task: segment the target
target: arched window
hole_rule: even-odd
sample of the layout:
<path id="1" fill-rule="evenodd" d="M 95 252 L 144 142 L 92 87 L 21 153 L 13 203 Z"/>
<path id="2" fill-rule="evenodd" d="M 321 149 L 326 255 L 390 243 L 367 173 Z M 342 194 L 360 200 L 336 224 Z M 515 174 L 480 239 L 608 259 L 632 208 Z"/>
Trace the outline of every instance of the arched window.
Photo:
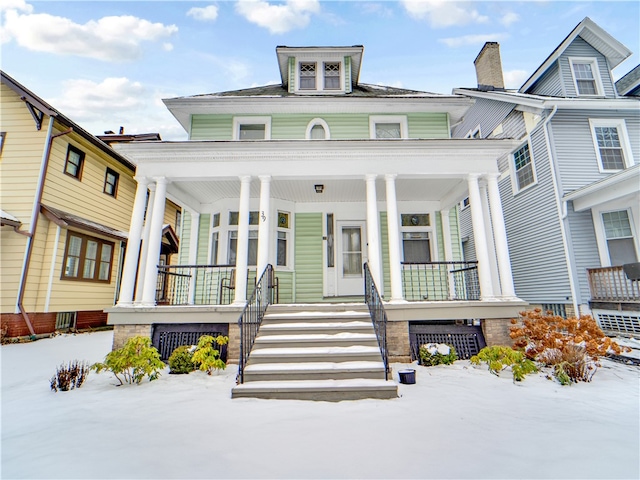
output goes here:
<path id="1" fill-rule="evenodd" d="M 315 118 L 308 124 L 306 132 L 306 139 L 316 140 L 323 139 L 330 139 L 330 133 L 328 125 L 324 120 L 319 118 Z"/>

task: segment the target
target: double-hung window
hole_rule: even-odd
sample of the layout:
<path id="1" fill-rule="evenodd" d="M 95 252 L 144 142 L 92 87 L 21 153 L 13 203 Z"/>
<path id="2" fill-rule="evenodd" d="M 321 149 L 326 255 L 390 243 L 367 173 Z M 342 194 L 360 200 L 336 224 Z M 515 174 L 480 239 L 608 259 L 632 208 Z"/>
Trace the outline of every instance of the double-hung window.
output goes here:
<path id="1" fill-rule="evenodd" d="M 85 153 L 69 144 L 64 168 L 64 173 L 77 179 L 81 180 L 84 161 Z"/>
<path id="2" fill-rule="evenodd" d="M 597 159 L 598 157 L 600 171 L 605 172 L 621 170 L 633 165 L 632 155 L 626 129 L 626 125 L 623 119 L 590 119 L 590 123 Z"/>
<path id="3" fill-rule="evenodd" d="M 76 232 L 68 232 L 63 266 L 62 279 L 71 280 L 92 281 L 109 283 L 111 279 L 111 274 L 113 259 L 114 243 L 105 241 L 100 239 L 80 234 Z"/>
<path id="4" fill-rule="evenodd" d="M 633 263 L 638 262 L 634 236 L 629 218 L 628 210 L 615 211 L 602 213 L 602 220 L 604 228 L 608 252 L 611 266 L 623 265 L 627 263 Z"/>
<path id="5" fill-rule="evenodd" d="M 299 88 L 302 90 L 316 90 L 316 62 L 300 62 L 299 83 Z"/>
<path id="6" fill-rule="evenodd" d="M 119 174 L 113 170 L 107 167 L 106 171 L 103 192 L 113 197 L 116 197 L 118 184 L 119 180 Z"/>
<path id="7" fill-rule="evenodd" d="M 514 181 L 515 190 L 516 192 L 520 191 L 526 187 L 535 183 L 535 177 L 533 161 L 531 155 L 529 144 L 526 143 L 513 153 Z"/>
<path id="8" fill-rule="evenodd" d="M 603 95 L 603 89 L 598 70 L 598 64 L 596 58 L 569 58 L 573 75 L 574 83 L 576 90 L 577 96 L 598 96 Z"/>
<path id="9" fill-rule="evenodd" d="M 432 262 L 430 233 L 431 233 L 429 214 L 424 213 L 422 214 L 401 214 L 403 252 L 404 256 L 404 262 L 409 263 L 427 263 Z"/>
<path id="10" fill-rule="evenodd" d="M 249 232 L 248 247 L 248 266 L 254 266 L 257 264 L 258 237 L 258 232 L 257 228 L 250 228 Z M 229 235 L 227 255 L 227 263 L 231 265 L 235 265 L 237 256 L 237 244 L 238 234 L 237 230 L 230 230 Z M 239 215 L 238 212 L 229 212 L 229 226 L 238 226 Z M 249 225 L 257 227 L 259 216 L 257 211 L 251 211 L 249 217 Z"/>
<path id="11" fill-rule="evenodd" d="M 278 211 L 277 239 L 276 264 L 278 266 L 287 266 L 288 262 L 288 241 L 290 225 L 289 220 L 291 215 L 287 212 Z"/>
<path id="12" fill-rule="evenodd" d="M 324 90 L 340 90 L 340 63 L 328 63 L 324 63 Z"/>

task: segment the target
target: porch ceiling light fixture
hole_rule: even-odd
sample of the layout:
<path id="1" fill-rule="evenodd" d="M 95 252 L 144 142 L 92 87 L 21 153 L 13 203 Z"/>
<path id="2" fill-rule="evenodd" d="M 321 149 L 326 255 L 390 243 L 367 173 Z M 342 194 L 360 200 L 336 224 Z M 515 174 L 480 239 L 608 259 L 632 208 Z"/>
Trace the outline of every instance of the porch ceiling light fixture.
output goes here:
<path id="1" fill-rule="evenodd" d="M 314 187 L 316 193 L 323 193 L 324 189 L 324 185 L 322 184 L 315 184 Z"/>

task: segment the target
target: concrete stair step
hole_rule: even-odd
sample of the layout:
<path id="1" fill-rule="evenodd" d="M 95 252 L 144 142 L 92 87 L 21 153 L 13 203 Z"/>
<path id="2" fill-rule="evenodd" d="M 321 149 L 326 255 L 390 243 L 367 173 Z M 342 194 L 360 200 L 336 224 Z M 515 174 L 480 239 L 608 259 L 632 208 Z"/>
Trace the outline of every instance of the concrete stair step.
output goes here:
<path id="1" fill-rule="evenodd" d="M 232 398 L 294 399 L 301 400 L 310 400 L 331 401 L 354 400 L 369 398 L 389 399 L 397 397 L 397 386 L 395 382 L 375 379 L 359 379 L 331 380 L 305 380 L 250 382 L 234 386 L 232 390 Z"/>
<path id="2" fill-rule="evenodd" d="M 291 322 L 295 323 L 302 322 L 332 322 L 336 323 L 356 321 L 367 321 L 371 323 L 369 312 L 347 311 L 340 311 L 336 312 L 326 311 L 308 311 L 306 312 L 296 312 L 268 313 L 264 315 L 262 325 L 277 323 Z"/>
<path id="3" fill-rule="evenodd" d="M 374 332 L 371 321 L 358 321 L 360 320 L 338 322 L 328 321 L 324 322 L 318 321 L 311 322 L 299 321 L 287 321 L 281 322 L 275 321 L 264 323 L 260 327 L 259 336 L 278 335 L 293 333 L 298 334 L 306 333 L 327 334 L 343 332 L 366 333 Z"/>
<path id="4" fill-rule="evenodd" d="M 265 363 L 291 363 L 314 362 L 338 362 L 361 361 L 381 361 L 381 354 L 378 346 L 366 346 L 352 345 L 350 346 L 303 347 L 279 348 L 254 348 L 251 353 L 249 359 L 249 364 Z"/>
<path id="5" fill-rule="evenodd" d="M 353 361 L 351 362 L 316 362 L 294 363 L 265 363 L 248 365 L 244 371 L 244 382 L 267 381 L 300 380 L 352 379 L 357 378 L 384 379 L 384 362 L 362 361 Z"/>
<path id="6" fill-rule="evenodd" d="M 341 332 L 336 334 L 314 333 L 310 334 L 306 333 L 300 334 L 274 335 L 258 336 L 254 342 L 253 351 L 264 348 L 316 347 L 350 346 L 354 345 L 375 347 L 378 345 L 375 333 L 363 333 Z"/>

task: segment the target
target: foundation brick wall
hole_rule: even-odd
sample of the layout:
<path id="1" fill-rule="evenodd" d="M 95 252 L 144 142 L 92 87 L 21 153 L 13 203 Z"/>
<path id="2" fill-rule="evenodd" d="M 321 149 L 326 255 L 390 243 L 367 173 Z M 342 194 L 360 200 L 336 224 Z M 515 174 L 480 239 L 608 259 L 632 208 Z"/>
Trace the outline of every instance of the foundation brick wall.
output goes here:
<path id="1" fill-rule="evenodd" d="M 227 363 L 237 364 L 239 359 L 240 351 L 240 331 L 239 327 L 237 323 L 229 323 L 229 340 L 227 354 Z"/>
<path id="2" fill-rule="evenodd" d="M 409 363 L 411 360 L 411 356 L 409 338 L 409 323 L 406 321 L 392 321 L 387 323 L 387 344 L 389 360 L 391 362 L 398 362 Z"/>
<path id="3" fill-rule="evenodd" d="M 140 325 L 114 325 L 114 329 L 112 351 L 121 348 L 129 338 L 136 336 L 141 336 L 151 338 L 151 325 L 147 324 Z"/>
<path id="4" fill-rule="evenodd" d="M 483 333 L 487 346 L 495 346 L 499 345 L 512 346 L 514 341 L 509 336 L 511 324 L 511 319 L 484 319 L 481 323 Z"/>

